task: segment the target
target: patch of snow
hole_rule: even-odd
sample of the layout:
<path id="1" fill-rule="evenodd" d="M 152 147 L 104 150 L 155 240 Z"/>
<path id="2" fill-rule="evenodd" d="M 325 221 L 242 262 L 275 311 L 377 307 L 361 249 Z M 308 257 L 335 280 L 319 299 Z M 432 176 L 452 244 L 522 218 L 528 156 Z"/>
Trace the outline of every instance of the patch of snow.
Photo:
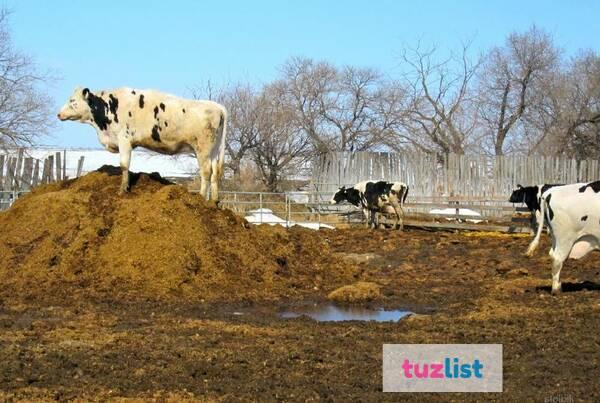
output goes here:
<path id="1" fill-rule="evenodd" d="M 456 208 L 446 208 L 444 209 L 432 209 L 428 212 L 431 214 L 451 216 L 446 218 L 446 220 L 452 220 L 455 218 L 451 217 L 456 215 Z M 462 216 L 466 216 L 481 217 L 481 214 L 478 212 L 470 209 L 462 208 L 458 208 L 459 213 L 458 214 Z M 479 223 L 484 220 L 472 219 L 466 219 L 466 221 L 474 223 Z"/>
<path id="2" fill-rule="evenodd" d="M 291 227 L 296 225 L 307 228 L 317 230 L 321 228 L 336 229 L 333 226 L 321 223 L 307 222 L 301 222 L 287 221 L 273 214 L 272 210 L 264 208 L 248 211 L 249 214 L 244 217 L 249 223 L 258 225 L 261 224 L 277 225 L 281 225 L 285 227 Z"/>

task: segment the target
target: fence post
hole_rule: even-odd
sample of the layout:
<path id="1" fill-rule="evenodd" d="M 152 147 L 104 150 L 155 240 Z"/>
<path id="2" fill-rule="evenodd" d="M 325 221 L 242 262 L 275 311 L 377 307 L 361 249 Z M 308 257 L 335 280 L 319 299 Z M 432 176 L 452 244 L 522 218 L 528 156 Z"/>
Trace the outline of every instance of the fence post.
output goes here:
<path id="1" fill-rule="evenodd" d="M 77 171 L 76 173 L 76 177 L 77 177 L 81 176 L 83 167 L 84 160 L 84 156 L 81 156 L 78 161 Z"/>
<path id="2" fill-rule="evenodd" d="M 290 226 L 291 207 L 290 198 L 288 197 L 288 193 L 285 193 L 285 197 L 286 221 L 286 227 L 289 228 Z"/>
<path id="3" fill-rule="evenodd" d="M 263 212 L 262 208 L 263 198 L 263 192 L 259 193 L 259 204 L 260 220 L 261 225 L 263 222 Z"/>
<path id="4" fill-rule="evenodd" d="M 56 152 L 55 154 L 56 172 L 56 181 L 59 181 L 63 179 L 62 176 L 62 166 L 61 159 L 62 157 L 60 152 Z"/>

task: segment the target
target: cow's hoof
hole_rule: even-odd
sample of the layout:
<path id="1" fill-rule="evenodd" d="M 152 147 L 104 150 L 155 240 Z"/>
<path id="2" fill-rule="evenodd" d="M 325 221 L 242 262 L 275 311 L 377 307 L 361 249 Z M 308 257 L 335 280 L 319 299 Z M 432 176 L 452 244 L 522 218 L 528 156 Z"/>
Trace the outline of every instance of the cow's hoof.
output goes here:
<path id="1" fill-rule="evenodd" d="M 123 188 L 121 187 L 119 191 L 119 195 L 121 195 L 121 196 L 126 194 L 129 193 L 129 189 L 127 188 Z"/>
<path id="2" fill-rule="evenodd" d="M 551 294 L 555 296 L 557 296 L 561 294 L 561 288 L 560 286 L 556 289 L 552 289 Z"/>

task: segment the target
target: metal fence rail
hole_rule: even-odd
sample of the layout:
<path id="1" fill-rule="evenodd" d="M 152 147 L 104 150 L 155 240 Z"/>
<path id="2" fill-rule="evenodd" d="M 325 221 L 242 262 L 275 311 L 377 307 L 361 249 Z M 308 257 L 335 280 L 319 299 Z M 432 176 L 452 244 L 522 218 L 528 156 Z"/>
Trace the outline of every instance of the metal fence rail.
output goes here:
<path id="1" fill-rule="evenodd" d="M 333 192 L 296 192 L 278 193 L 221 191 L 221 205 L 257 223 L 290 225 L 303 222 L 323 224 L 334 226 L 364 223 L 364 217 L 361 210 L 349 204 L 333 205 L 323 201 L 331 199 Z M 529 217 L 515 218 L 515 214 L 527 212 L 526 208 L 513 205 L 505 200 L 481 198 L 476 199 L 445 197 L 422 197 L 411 200 L 409 195 L 410 202 L 405 204 L 406 222 L 418 225 L 460 229 L 462 227 L 469 229 L 475 225 L 484 230 L 492 230 L 516 232 L 524 232 L 529 230 L 526 225 Z M 465 208 L 480 213 L 480 217 L 463 213 Z M 445 213 L 432 213 L 432 209 L 445 209 Z M 473 220 L 480 221 L 484 224 L 466 224 L 464 223 Z M 494 224 L 485 226 L 489 222 Z"/>

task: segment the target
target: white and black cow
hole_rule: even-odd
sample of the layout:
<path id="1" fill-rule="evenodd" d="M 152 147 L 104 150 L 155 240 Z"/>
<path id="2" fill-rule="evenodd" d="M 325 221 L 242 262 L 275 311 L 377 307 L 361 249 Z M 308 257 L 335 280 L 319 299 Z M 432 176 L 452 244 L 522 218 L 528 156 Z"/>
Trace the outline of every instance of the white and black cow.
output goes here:
<path id="1" fill-rule="evenodd" d="M 218 200 L 218 183 L 222 174 L 225 145 L 227 117 L 226 109 L 220 104 L 210 101 L 187 100 L 152 90 L 140 90 L 128 88 L 120 88 L 94 93 L 87 88 L 77 88 L 57 115 L 61 121 L 70 120 L 89 124 L 96 129 L 99 141 L 108 151 L 120 154 L 120 164 L 122 171 L 121 193 L 129 191 L 129 169 L 132 149 L 142 147 L 161 153 L 170 155 L 187 151 L 193 151 L 198 159 L 201 182 L 201 193 L 206 199 L 208 195 L 208 183 L 210 183 L 211 199 Z"/>
<path id="2" fill-rule="evenodd" d="M 554 187 L 544 192 L 541 198 L 541 211 L 547 221 L 552 239 L 552 246 L 549 253 L 552 260 L 552 293 L 555 294 L 561 291 L 560 274 L 564 261 L 568 258 L 578 259 L 583 257 L 593 250 L 600 249 L 600 181 L 588 183 L 581 183 Z M 535 239 L 530 246 L 532 253 L 538 245 L 543 225 L 539 223 Z"/>
<path id="3" fill-rule="evenodd" d="M 367 227 L 377 228 L 379 224 L 378 214 L 383 213 L 394 213 L 396 218 L 395 228 L 403 229 L 403 218 L 404 214 L 403 207 L 405 201 L 408 193 L 408 186 L 401 182 L 371 181 L 364 181 L 358 183 L 353 186 L 348 188 L 342 187 L 334 194 L 330 202 L 332 204 L 337 204 L 343 201 L 347 201 L 352 204 L 363 209 Z"/>
<path id="4" fill-rule="evenodd" d="M 541 195 L 547 190 L 556 186 L 562 186 L 562 184 L 542 184 L 544 185 L 526 186 L 517 185 L 517 188 L 512 193 L 509 199 L 509 202 L 514 203 L 524 203 L 531 213 L 531 219 L 530 224 L 533 231 L 537 228 L 537 224 L 540 220 L 542 218 L 540 210 L 540 203 Z"/>

